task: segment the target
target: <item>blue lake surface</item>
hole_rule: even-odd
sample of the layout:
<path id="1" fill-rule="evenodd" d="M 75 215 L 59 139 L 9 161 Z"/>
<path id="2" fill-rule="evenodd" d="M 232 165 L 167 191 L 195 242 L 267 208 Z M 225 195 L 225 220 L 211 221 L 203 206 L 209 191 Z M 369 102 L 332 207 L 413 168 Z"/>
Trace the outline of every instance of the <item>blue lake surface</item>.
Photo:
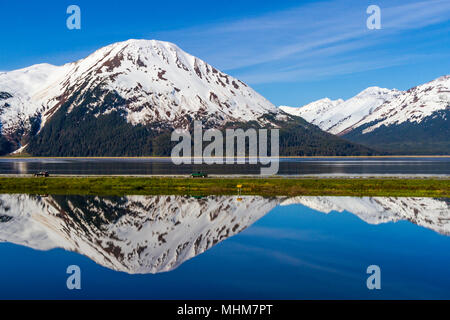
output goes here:
<path id="1" fill-rule="evenodd" d="M 209 196 L 201 199 L 185 196 L 130 196 L 124 197 L 0 195 L 0 298 L 51 299 L 354 299 L 450 299 L 450 199 L 365 197 L 313 197 L 277 198 L 222 196 Z M 366 268 L 377 264 L 381 270 L 381 290 L 368 290 Z M 81 290 L 67 290 L 68 265 L 78 265 L 81 270 Z"/>
<path id="2" fill-rule="evenodd" d="M 210 174 L 251 174 L 256 175 L 260 174 L 261 165 L 240 164 L 230 165 L 174 165 L 170 159 L 146 158 L 71 158 L 34 158 L 14 159 L 2 158 L 0 162 L 0 175 L 18 175 L 31 174 L 41 171 L 47 171 L 53 175 L 63 174 L 76 175 L 170 175 L 189 174 L 196 171 L 206 172 Z M 405 157 L 383 158 L 322 158 L 280 158 L 278 175 L 325 175 L 329 176 L 364 175 L 415 175 L 450 176 L 450 157 Z"/>

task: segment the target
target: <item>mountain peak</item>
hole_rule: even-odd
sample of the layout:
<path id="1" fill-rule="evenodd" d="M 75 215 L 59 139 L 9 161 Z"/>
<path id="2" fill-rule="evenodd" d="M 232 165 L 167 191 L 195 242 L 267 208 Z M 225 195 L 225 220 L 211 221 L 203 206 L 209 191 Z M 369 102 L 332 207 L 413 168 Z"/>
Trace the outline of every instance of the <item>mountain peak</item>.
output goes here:
<path id="1" fill-rule="evenodd" d="M 113 46 L 117 46 L 122 47 L 129 46 L 137 48 L 149 48 L 162 47 L 179 48 L 177 45 L 171 42 L 153 39 L 129 39 L 127 40 L 113 43 L 105 47 Z"/>
<path id="2" fill-rule="evenodd" d="M 398 91 L 397 89 L 391 89 L 383 88 L 375 86 L 372 86 L 365 89 L 355 96 L 358 96 L 356 97 L 367 96 L 377 96 L 390 95 L 395 92 L 399 92 Z"/>
<path id="3" fill-rule="evenodd" d="M 189 55 L 181 49 L 174 43 L 158 40 L 136 39 L 130 39 L 124 41 L 113 43 L 109 45 L 103 47 L 95 51 L 92 55 L 96 56 L 100 55 L 111 54 L 117 54 L 124 51 L 137 53 L 144 54 L 148 54 L 151 52 L 161 52 L 161 50 L 176 52 L 179 52 L 180 54 Z"/>

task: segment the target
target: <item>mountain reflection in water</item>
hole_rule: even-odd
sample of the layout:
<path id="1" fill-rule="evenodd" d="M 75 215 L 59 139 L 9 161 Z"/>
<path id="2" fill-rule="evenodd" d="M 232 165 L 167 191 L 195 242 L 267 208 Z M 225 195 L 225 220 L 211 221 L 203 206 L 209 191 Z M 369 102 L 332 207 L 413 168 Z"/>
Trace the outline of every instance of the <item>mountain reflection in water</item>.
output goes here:
<path id="1" fill-rule="evenodd" d="M 158 273 L 173 270 L 186 261 L 204 252 L 216 244 L 246 229 L 277 206 L 302 205 L 323 213 L 347 211 L 354 214 L 367 223 L 376 224 L 406 220 L 444 235 L 450 235 L 450 220 L 449 199 L 372 197 L 294 197 L 265 198 L 258 196 L 210 196 L 202 198 L 183 196 L 135 196 L 113 197 L 87 196 L 54 196 L 8 195 L 0 195 L 0 240 L 41 250 L 60 248 L 85 255 L 97 263 L 111 269 L 132 274 Z"/>

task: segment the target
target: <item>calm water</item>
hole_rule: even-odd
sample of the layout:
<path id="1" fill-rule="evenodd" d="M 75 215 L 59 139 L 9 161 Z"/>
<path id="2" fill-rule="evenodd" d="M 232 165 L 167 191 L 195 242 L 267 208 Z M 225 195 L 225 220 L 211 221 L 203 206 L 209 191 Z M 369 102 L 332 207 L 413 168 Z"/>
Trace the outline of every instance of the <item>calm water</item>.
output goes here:
<path id="1" fill-rule="evenodd" d="M 178 174 L 189 174 L 196 171 L 202 171 L 212 174 L 260 174 L 260 167 L 256 165 L 175 165 L 168 159 L 19 159 L 0 159 L 0 174 L 31 174 L 44 170 L 54 174 L 97 175 L 106 175 L 110 174 L 121 175 Z M 280 159 L 279 170 L 279 175 L 446 175 L 450 175 L 450 158 L 410 158 L 401 157 L 397 158 L 312 158 L 290 159 Z"/>
<path id="2" fill-rule="evenodd" d="M 180 299 L 249 298 L 253 299 L 274 298 L 298 299 L 349 298 L 375 299 L 384 298 L 427 298 L 450 299 L 450 199 L 365 197 L 324 197 L 266 198 L 254 196 L 211 196 L 200 198 L 185 196 L 135 196 L 119 197 L 0 195 L 0 298 L 119 298 Z M 77 264 L 81 269 L 81 291 L 69 291 L 66 287 L 66 267 Z M 381 269 L 381 290 L 368 290 L 366 286 L 367 275 L 366 270 L 369 265 L 378 265 Z"/>

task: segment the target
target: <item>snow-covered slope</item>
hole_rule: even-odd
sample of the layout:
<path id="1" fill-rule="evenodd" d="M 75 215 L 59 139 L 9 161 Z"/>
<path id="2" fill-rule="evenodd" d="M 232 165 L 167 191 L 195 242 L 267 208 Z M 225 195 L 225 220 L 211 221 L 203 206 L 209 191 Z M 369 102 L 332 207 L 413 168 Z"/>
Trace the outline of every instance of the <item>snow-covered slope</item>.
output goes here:
<path id="1" fill-rule="evenodd" d="M 15 71 L 0 73 L 0 128 L 3 135 L 30 130 L 30 117 L 41 117 L 41 127 L 64 103 L 71 101 L 69 113 L 94 93 L 95 97 L 88 102 L 89 108 L 98 115 L 108 113 L 115 109 L 123 109 L 127 121 L 133 124 L 159 122 L 181 126 L 186 125 L 186 116 L 205 119 L 214 124 L 230 121 L 243 121 L 256 120 L 263 115 L 277 113 L 277 108 L 244 83 L 220 71 L 203 61 L 185 52 L 174 44 L 155 40 L 130 40 L 113 44 L 98 50 L 84 59 L 58 67 L 46 64 L 38 65 Z M 120 97 L 120 102 L 108 100 L 112 91 Z"/>
<path id="2" fill-rule="evenodd" d="M 284 200 L 281 205 L 301 204 L 319 212 L 328 213 L 334 211 L 341 212 L 346 211 L 356 215 L 364 221 L 370 224 L 376 224 L 406 220 L 445 235 L 450 235 L 450 203 L 444 199 L 422 198 L 368 197 L 338 197 L 321 196 L 317 197 L 297 197 Z"/>
<path id="3" fill-rule="evenodd" d="M 49 250 L 55 248 L 62 248 L 85 255 L 97 263 L 114 270 L 132 273 L 156 273 L 172 270 L 187 260 L 202 253 L 223 240 L 240 232 L 252 224 L 276 206 L 277 201 L 258 197 L 238 197 L 212 196 L 201 199 L 179 196 L 137 196 L 102 198 L 98 197 L 56 196 L 43 197 L 24 195 L 0 195 L 0 241 L 6 241 L 40 250 Z"/>
<path id="4" fill-rule="evenodd" d="M 302 117 L 306 120 L 316 125 L 320 126 L 321 124 L 319 119 L 324 115 L 331 111 L 338 105 L 339 105 L 345 101 L 341 99 L 335 100 L 330 100 L 329 98 L 326 98 L 313 102 L 300 108 L 293 107 L 287 106 L 280 106 L 279 108 L 285 112 L 293 115 Z"/>
<path id="5" fill-rule="evenodd" d="M 0 126 L 2 134 L 10 134 L 19 129 L 29 130 L 30 126 L 30 117 L 41 114 L 44 119 L 50 114 L 45 115 L 44 111 L 53 105 L 51 99 L 59 95 L 61 88 L 61 83 L 70 67 L 70 65 L 59 67 L 47 64 L 39 64 L 23 69 L 7 72 L 0 73 Z"/>
<path id="6" fill-rule="evenodd" d="M 427 117 L 438 111 L 450 109 L 450 76 L 447 75 L 422 85 L 410 89 L 390 99 L 385 103 L 381 105 L 360 121 L 354 124 L 349 131 L 366 124 L 377 122 L 364 129 L 363 133 L 368 133 L 384 125 L 385 126 L 397 125 L 406 122 L 419 123 Z"/>
<path id="7" fill-rule="evenodd" d="M 323 115 L 329 114 L 334 110 L 336 106 L 341 104 L 343 101 L 342 99 L 334 100 L 330 100 L 329 98 L 325 98 L 320 100 L 313 102 L 300 108 L 293 107 L 287 106 L 280 106 L 279 109 L 291 115 L 301 117 L 307 121 L 321 128 L 322 130 L 327 131 L 326 126 L 323 119 Z"/>
<path id="8" fill-rule="evenodd" d="M 219 122 L 229 120 L 239 120 L 244 121 L 255 120 L 262 115 L 271 112 L 276 112 L 276 108 L 272 104 L 241 81 L 219 71 L 200 59 L 188 54 L 172 43 L 152 40 L 130 40 L 105 47 L 73 65 L 66 78 L 67 83 L 64 87 L 66 95 L 72 92 L 85 92 L 101 84 L 108 91 L 116 91 L 126 102 L 127 120 L 133 124 L 157 121 L 176 122 L 180 116 L 200 114 L 204 116 L 211 116 Z"/>
<path id="9" fill-rule="evenodd" d="M 313 102 L 300 108 L 284 107 L 279 107 L 284 111 L 290 114 L 302 117 L 309 122 L 319 126 L 321 129 L 333 134 L 341 134 L 374 112 L 378 107 L 396 97 L 401 93 L 397 90 L 392 90 L 376 87 L 369 87 L 354 97 L 345 101 L 341 99 L 335 100 L 331 100 L 327 98 Z"/>
<path id="10" fill-rule="evenodd" d="M 450 76 L 446 75 L 425 84 L 403 91 L 386 89 L 375 87 L 369 87 L 354 97 L 345 101 L 339 100 L 322 99 L 299 108 L 295 108 L 283 106 L 279 108 L 290 114 L 302 117 L 306 120 L 333 134 L 343 135 L 364 126 L 363 134 L 371 132 L 382 126 L 398 125 L 406 122 L 419 124 L 424 119 L 440 111 L 450 109 Z"/>

